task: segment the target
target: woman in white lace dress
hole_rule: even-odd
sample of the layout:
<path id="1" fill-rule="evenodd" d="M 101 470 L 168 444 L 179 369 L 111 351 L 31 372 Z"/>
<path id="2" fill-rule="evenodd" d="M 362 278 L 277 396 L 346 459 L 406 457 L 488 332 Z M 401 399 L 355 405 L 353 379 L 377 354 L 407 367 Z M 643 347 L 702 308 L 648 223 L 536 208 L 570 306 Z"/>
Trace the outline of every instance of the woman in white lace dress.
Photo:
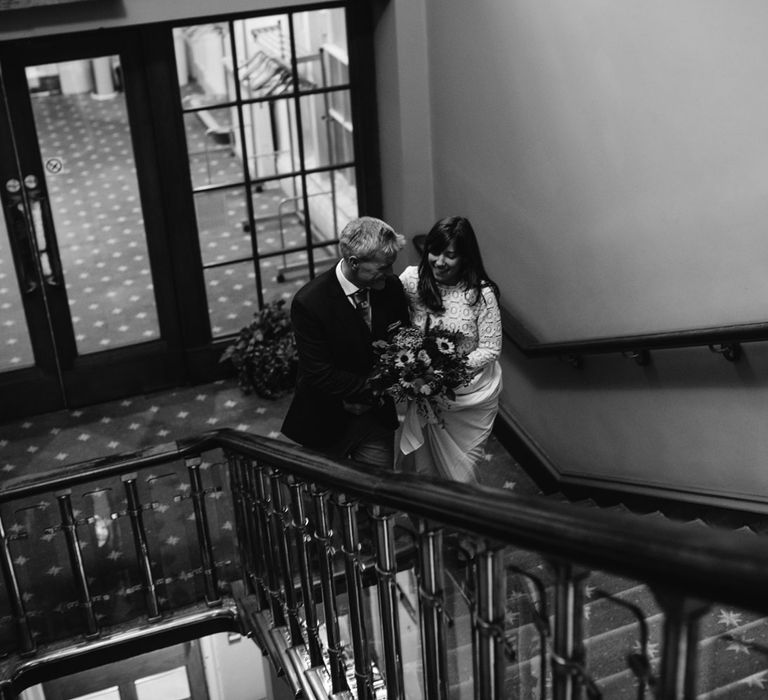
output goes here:
<path id="1" fill-rule="evenodd" d="M 408 298 L 412 324 L 421 328 L 441 325 L 451 331 L 460 331 L 465 339 L 457 351 L 467 355 L 469 365 L 475 373 L 469 385 L 456 388 L 456 401 L 447 401 L 441 412 L 442 424 L 428 422 L 411 404 L 407 409 L 400 440 L 400 469 L 435 474 L 448 479 L 465 482 L 478 482 L 477 468 L 498 411 L 498 399 L 502 383 L 498 359 L 501 350 L 502 332 L 498 300 L 498 288 L 485 271 L 475 234 L 470 222 L 465 217 L 448 217 L 437 222 L 427 235 L 420 265 L 407 267 L 400 277 Z"/>

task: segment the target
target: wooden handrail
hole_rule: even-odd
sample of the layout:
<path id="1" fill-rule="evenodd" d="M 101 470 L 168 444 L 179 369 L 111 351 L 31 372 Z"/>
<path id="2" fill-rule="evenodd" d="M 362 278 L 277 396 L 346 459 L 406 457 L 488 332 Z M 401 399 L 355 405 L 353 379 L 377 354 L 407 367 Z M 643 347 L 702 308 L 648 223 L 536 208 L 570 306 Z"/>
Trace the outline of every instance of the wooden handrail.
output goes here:
<path id="1" fill-rule="evenodd" d="M 553 557 L 678 590 L 684 594 L 768 612 L 764 591 L 768 573 L 768 547 L 762 537 L 648 519 L 636 515 L 585 508 L 540 497 L 527 497 L 497 489 L 456 483 L 409 474 L 377 470 L 350 461 L 338 462 L 309 450 L 274 439 L 223 429 L 130 455 L 85 462 L 57 474 L 18 481 L 0 494 L 0 502 L 26 497 L 107 476 L 113 476 L 219 448 L 229 453 L 262 461 L 302 479 L 327 486 L 372 504 L 389 507 L 472 532 L 499 543 L 511 543 Z"/>

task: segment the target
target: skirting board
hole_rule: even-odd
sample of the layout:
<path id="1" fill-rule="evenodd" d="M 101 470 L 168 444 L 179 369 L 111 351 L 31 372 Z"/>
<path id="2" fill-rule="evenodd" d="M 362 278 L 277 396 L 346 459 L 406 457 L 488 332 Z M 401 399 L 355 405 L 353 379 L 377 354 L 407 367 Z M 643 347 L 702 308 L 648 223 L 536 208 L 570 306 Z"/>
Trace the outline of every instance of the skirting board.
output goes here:
<path id="1" fill-rule="evenodd" d="M 712 508 L 768 516 L 768 499 L 747 495 L 737 495 L 695 488 L 682 489 L 649 482 L 569 473 L 559 468 L 549 457 L 546 452 L 511 414 L 501 405 L 494 427 L 494 435 L 545 493 L 561 492 L 573 500 L 589 497 L 610 502 L 620 502 L 630 499 L 636 502 L 640 500 L 647 501 L 650 507 L 657 507 L 662 503 L 696 505 Z"/>

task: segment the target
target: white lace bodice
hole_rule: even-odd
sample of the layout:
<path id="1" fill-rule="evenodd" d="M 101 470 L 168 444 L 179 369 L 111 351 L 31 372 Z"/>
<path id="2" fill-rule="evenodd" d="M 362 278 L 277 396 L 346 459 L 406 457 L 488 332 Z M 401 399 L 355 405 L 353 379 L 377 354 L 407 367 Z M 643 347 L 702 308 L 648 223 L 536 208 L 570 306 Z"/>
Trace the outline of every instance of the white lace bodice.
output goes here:
<path id="1" fill-rule="evenodd" d="M 419 328 L 425 328 L 429 319 L 429 326 L 441 325 L 452 332 L 459 331 L 465 336 L 466 340 L 458 350 L 468 354 L 468 365 L 478 371 L 496 360 L 500 355 L 502 340 L 502 327 L 498 302 L 492 290 L 488 286 L 482 288 L 483 298 L 473 305 L 474 292 L 466 289 L 460 285 L 448 286 L 439 285 L 445 310 L 440 314 L 430 311 L 419 298 L 417 289 L 418 279 L 418 267 L 409 265 L 400 276 L 408 299 L 412 323 Z"/>

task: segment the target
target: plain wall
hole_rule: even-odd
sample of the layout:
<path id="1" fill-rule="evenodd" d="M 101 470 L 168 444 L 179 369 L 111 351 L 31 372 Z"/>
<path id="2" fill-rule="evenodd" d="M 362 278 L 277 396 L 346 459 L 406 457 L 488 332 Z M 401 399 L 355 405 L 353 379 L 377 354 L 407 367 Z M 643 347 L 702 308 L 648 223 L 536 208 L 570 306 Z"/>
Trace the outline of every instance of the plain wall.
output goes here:
<path id="1" fill-rule="evenodd" d="M 501 286 L 503 303 L 543 340 L 556 341 L 764 321 L 768 286 L 768 238 L 763 231 L 768 212 L 768 5 L 751 0 L 682 0 L 676 3 L 603 0 L 410 0 L 426 6 L 426 33 L 397 26 L 399 63 L 415 63 L 427 45 L 431 114 L 423 135 L 431 141 L 436 216 L 464 214 L 478 231 L 489 272 Z M 746 344 L 744 360 L 733 365 L 705 347 L 655 352 L 647 369 L 620 355 L 588 356 L 580 371 L 556 359 L 526 359 L 506 342 L 502 410 L 557 472 L 577 481 L 658 493 L 666 491 L 762 502 L 768 498 L 768 478 L 764 464 L 768 450 L 768 350 L 764 344 Z M 380 104 L 382 125 L 406 118 Z M 408 170 L 400 171 L 399 188 L 419 186 Z M 390 0 L 390 11 L 396 13 L 406 0 Z"/>

